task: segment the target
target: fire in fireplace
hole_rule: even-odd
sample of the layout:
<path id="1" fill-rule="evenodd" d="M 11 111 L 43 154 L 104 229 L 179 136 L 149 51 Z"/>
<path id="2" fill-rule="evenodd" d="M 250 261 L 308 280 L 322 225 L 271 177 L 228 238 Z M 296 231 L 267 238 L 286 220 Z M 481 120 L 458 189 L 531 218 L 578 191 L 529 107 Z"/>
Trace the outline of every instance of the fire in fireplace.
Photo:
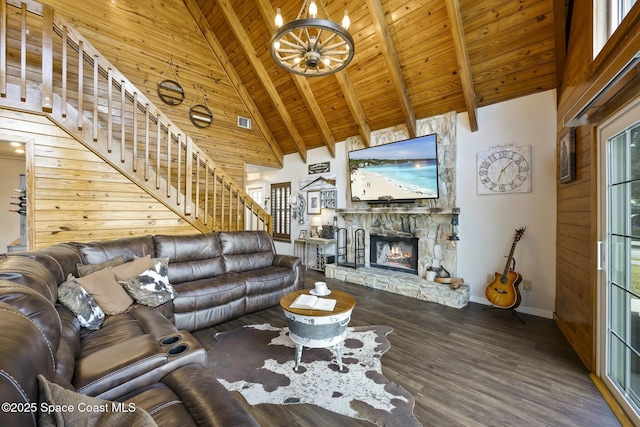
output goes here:
<path id="1" fill-rule="evenodd" d="M 375 267 L 405 272 L 418 275 L 418 239 L 414 237 L 395 237 L 376 235 L 370 235 L 370 266 Z"/>

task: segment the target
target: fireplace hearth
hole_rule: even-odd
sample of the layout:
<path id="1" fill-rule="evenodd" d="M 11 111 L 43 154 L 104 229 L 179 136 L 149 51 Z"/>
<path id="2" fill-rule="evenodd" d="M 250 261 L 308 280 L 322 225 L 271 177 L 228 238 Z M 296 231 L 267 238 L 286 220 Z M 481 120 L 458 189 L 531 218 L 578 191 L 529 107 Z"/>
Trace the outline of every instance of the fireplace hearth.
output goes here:
<path id="1" fill-rule="evenodd" d="M 385 269 L 404 272 L 418 275 L 418 239 L 414 237 L 403 237 L 376 235 L 371 234 L 370 237 L 370 266 Z"/>

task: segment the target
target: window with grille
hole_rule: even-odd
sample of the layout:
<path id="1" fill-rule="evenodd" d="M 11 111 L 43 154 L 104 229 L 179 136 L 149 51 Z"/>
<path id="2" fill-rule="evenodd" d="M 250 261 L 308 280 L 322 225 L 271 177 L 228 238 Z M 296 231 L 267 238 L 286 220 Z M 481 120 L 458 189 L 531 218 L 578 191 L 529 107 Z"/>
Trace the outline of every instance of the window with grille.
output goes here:
<path id="1" fill-rule="evenodd" d="M 261 206 L 263 206 L 262 191 L 264 190 L 260 187 L 252 187 L 254 188 L 249 188 L 247 192 L 248 192 L 250 196 L 255 202 Z"/>
<path id="2" fill-rule="evenodd" d="M 273 238 L 276 240 L 285 240 L 290 242 L 291 236 L 291 213 L 289 201 L 289 198 L 291 194 L 291 183 L 289 182 L 271 184 L 271 211 L 273 226 Z"/>

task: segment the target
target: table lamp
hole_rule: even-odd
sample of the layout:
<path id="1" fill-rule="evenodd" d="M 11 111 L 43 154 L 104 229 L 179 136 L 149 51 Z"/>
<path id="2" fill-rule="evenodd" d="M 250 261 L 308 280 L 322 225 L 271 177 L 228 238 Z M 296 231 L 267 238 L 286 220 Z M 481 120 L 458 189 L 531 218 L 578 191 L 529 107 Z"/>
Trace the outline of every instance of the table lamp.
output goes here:
<path id="1" fill-rule="evenodd" d="M 315 234 L 312 228 L 312 237 L 318 237 L 319 235 L 319 228 L 322 224 L 322 220 L 320 216 L 316 216 L 311 219 L 311 224 L 310 222 L 311 227 L 316 227 L 315 228 Z"/>

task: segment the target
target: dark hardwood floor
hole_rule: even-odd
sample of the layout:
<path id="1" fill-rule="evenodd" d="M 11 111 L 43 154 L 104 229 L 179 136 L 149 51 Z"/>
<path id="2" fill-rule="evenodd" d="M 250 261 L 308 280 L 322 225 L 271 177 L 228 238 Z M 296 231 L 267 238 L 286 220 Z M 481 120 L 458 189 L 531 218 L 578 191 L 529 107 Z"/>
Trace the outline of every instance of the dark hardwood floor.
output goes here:
<path id="1" fill-rule="evenodd" d="M 386 377 L 407 389 L 416 399 L 414 414 L 424 426 L 589 426 L 600 427 L 620 425 L 591 380 L 585 367 L 552 320 L 521 314 L 524 324 L 506 310 L 484 310 L 485 306 L 472 303 L 461 310 L 327 278 L 316 272 L 306 271 L 305 287 L 310 288 L 316 280 L 325 280 L 330 287 L 348 292 L 356 298 L 356 305 L 349 326 L 370 325 L 389 325 L 395 329 L 388 337 L 392 348 L 382 356 L 383 371 Z M 237 396 L 262 426 L 372 426 L 367 422 L 351 419 L 312 405 L 248 405 L 237 392 Z M 206 349 L 214 345 L 213 335 L 219 331 L 229 331 L 247 324 L 269 323 L 275 326 L 286 326 L 286 321 L 278 306 L 193 333 Z"/>

